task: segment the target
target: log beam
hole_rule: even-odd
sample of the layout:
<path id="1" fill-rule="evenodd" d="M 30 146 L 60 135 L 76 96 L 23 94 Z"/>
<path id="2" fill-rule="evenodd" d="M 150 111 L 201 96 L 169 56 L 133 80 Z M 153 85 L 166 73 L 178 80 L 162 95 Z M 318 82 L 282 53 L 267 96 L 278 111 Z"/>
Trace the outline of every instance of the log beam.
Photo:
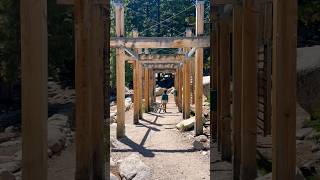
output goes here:
<path id="1" fill-rule="evenodd" d="M 140 87 L 141 84 L 139 80 L 141 71 L 140 69 L 140 65 L 138 61 L 134 61 L 133 66 L 134 66 L 133 71 L 133 81 L 134 97 L 134 111 L 133 122 L 134 124 L 138 124 L 139 123 L 140 103 L 140 91 L 139 89 L 143 87 Z M 138 31 L 133 31 L 133 37 L 138 37 Z"/>

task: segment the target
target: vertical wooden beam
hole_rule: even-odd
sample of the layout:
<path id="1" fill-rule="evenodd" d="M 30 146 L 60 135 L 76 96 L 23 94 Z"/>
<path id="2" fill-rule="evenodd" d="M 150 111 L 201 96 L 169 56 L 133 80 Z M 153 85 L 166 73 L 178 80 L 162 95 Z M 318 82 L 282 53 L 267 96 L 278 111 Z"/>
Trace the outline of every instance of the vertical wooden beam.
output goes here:
<path id="1" fill-rule="evenodd" d="M 216 76 L 217 84 L 217 92 L 218 90 L 217 97 L 217 127 L 218 151 L 221 151 L 221 138 L 222 132 L 221 134 L 222 129 L 222 125 L 221 112 L 221 98 L 220 94 L 221 92 L 220 69 L 220 63 L 221 65 L 220 58 L 221 58 L 220 55 L 220 19 L 217 19 L 217 44 L 216 48 L 217 58 L 217 78 Z"/>
<path id="2" fill-rule="evenodd" d="M 210 153 L 213 154 L 214 152 L 214 144 L 217 140 L 217 68 L 217 60 L 218 56 L 217 47 L 218 46 L 217 41 L 217 11 L 217 7 L 214 0 L 211 0 L 210 3 L 210 130 L 211 128 L 210 134 L 211 138 L 210 143 Z M 210 177 L 214 177 L 214 169 L 215 157 L 211 155 L 210 158 Z"/>
<path id="3" fill-rule="evenodd" d="M 149 85 L 148 83 L 149 91 L 149 111 L 151 110 L 151 106 L 153 102 L 153 83 L 154 79 L 153 74 L 154 76 L 153 71 L 152 69 L 148 69 L 149 73 Z"/>
<path id="4" fill-rule="evenodd" d="M 195 57 L 195 135 L 199 135 L 203 133 L 202 113 L 202 109 L 203 83 L 203 48 L 199 48 L 196 50 Z M 197 1 L 196 6 L 196 36 L 202 36 L 204 32 L 204 1 Z"/>
<path id="5" fill-rule="evenodd" d="M 180 69 L 178 69 L 178 75 L 177 73 L 178 77 L 178 106 L 179 112 L 182 112 L 182 92 L 183 94 L 182 89 L 182 70 Z"/>
<path id="6" fill-rule="evenodd" d="M 220 31 L 221 29 L 219 45 L 220 49 L 220 73 L 221 89 L 220 93 L 221 101 L 221 114 L 220 112 L 222 129 L 221 136 L 221 144 L 222 156 L 222 160 L 231 161 L 231 125 L 230 92 L 230 42 L 229 29 L 228 24 L 226 19 L 221 19 L 220 24 Z"/>
<path id="7" fill-rule="evenodd" d="M 138 61 L 135 61 L 134 63 L 134 67 L 133 72 L 134 70 L 133 76 L 133 80 L 134 98 L 134 111 L 133 122 L 134 124 L 138 124 L 139 123 L 140 107 L 141 107 L 140 102 L 141 97 L 140 94 L 140 89 L 142 88 L 141 84 L 139 80 L 140 76 L 140 66 Z M 134 30 L 136 31 L 133 31 L 133 38 L 138 37 L 138 31 Z"/>
<path id="8" fill-rule="evenodd" d="M 183 68 L 184 68 L 184 92 L 183 90 L 184 96 L 184 119 L 189 119 L 190 117 L 190 86 L 191 88 L 190 79 L 190 69 L 191 61 L 187 60 L 189 61 L 186 61 Z M 187 37 L 191 37 L 192 36 L 192 32 L 190 28 L 189 27 L 186 31 L 186 35 Z M 189 50 L 188 48 L 187 50 Z"/>
<path id="9" fill-rule="evenodd" d="M 242 19 L 242 5 L 239 3 L 234 3 L 233 10 L 233 49 L 232 47 L 233 54 L 232 59 L 233 57 L 233 64 L 232 62 L 233 68 L 233 94 L 232 92 L 233 98 L 233 114 L 233 153 L 233 179 L 235 180 L 240 179 L 241 152 L 241 112 L 242 78 Z"/>
<path id="10" fill-rule="evenodd" d="M 105 104 L 105 117 L 107 125 L 108 126 L 104 126 L 105 128 L 104 136 L 108 139 L 105 143 L 105 148 L 106 150 L 110 149 L 110 137 L 109 139 L 110 133 L 110 83 L 110 76 L 111 72 L 110 65 L 110 43 L 106 43 L 110 41 L 110 1 L 106 1 L 104 6 L 105 16 L 105 29 L 104 27 L 105 35 L 105 40 L 104 47 L 105 45 L 104 54 L 105 80 L 105 85 L 104 90 L 105 90 L 104 94 Z M 110 156 L 110 151 L 105 151 L 105 156 L 106 164 L 105 162 L 106 168 L 105 166 L 106 171 L 105 174 L 110 174 L 110 160 L 109 162 Z"/>
<path id="11" fill-rule="evenodd" d="M 273 72 L 272 112 L 272 127 L 273 149 L 272 175 L 274 180 L 291 179 L 295 179 L 296 163 L 296 93 L 296 64 L 297 32 L 297 12 L 298 8 L 297 1 L 279 0 L 275 0 L 273 8 L 273 66 Z"/>
<path id="12" fill-rule="evenodd" d="M 47 179 L 47 120 L 48 116 L 47 97 L 47 90 L 48 48 L 47 37 L 47 1 L 41 0 L 22 0 L 20 6 L 21 16 L 21 47 L 22 87 L 22 177 L 24 180 Z"/>
<path id="13" fill-rule="evenodd" d="M 105 37 L 104 22 L 106 17 L 104 15 L 104 7 L 101 5 L 93 5 L 92 3 L 90 10 L 90 15 L 92 32 L 96 33 L 89 33 L 90 37 L 89 42 L 89 53 L 88 59 L 90 67 L 89 71 L 91 94 L 90 103 L 92 128 L 91 132 L 92 134 L 91 138 L 92 146 L 92 163 L 93 179 L 100 180 L 105 180 L 105 175 L 104 144 L 103 130 L 104 124 L 104 68 L 103 64 L 104 58 L 104 51 Z"/>
<path id="14" fill-rule="evenodd" d="M 273 30 L 272 23 L 272 2 L 269 2 L 265 4 L 265 13 L 264 17 L 265 19 L 265 23 L 264 27 L 266 28 L 264 32 L 265 32 L 264 37 L 265 44 L 264 47 L 264 69 L 266 76 L 266 83 L 264 103 L 264 136 L 271 135 L 271 116 L 272 110 L 271 101 L 272 97 L 271 93 L 272 79 L 271 81 L 272 61 L 272 28 Z"/>
<path id="15" fill-rule="evenodd" d="M 125 54 L 123 49 L 117 49 L 116 52 L 116 60 L 117 58 L 116 65 L 116 69 L 117 97 L 117 138 L 121 138 L 125 136 L 125 58 Z M 124 36 L 124 8 L 123 4 L 119 3 L 115 3 L 116 23 L 116 35 L 119 37 Z"/>
<path id="16" fill-rule="evenodd" d="M 90 65 L 88 57 L 90 56 L 89 52 L 89 34 L 86 27 L 92 28 L 89 24 L 89 15 L 91 3 L 87 1 L 83 0 L 76 0 L 75 3 L 75 25 L 76 53 L 76 64 L 75 62 L 76 75 L 75 79 L 76 79 L 75 85 L 76 91 L 76 154 L 76 166 L 75 179 L 88 179 L 92 178 L 92 149 L 91 145 L 92 141 L 91 136 L 91 111 L 90 104 L 91 88 L 90 79 L 89 75 Z"/>
<path id="17" fill-rule="evenodd" d="M 241 99 L 242 109 L 241 115 L 242 115 L 241 127 L 242 131 L 241 138 L 241 159 L 242 157 L 241 166 L 241 179 L 251 180 L 256 178 L 257 174 L 256 157 L 256 131 L 257 109 L 257 25 L 257 12 L 254 0 L 243 0 L 243 27 L 242 34 L 243 32 L 242 46 L 243 44 L 242 51 L 242 95 Z"/>
<path id="18" fill-rule="evenodd" d="M 149 70 L 146 68 L 144 68 L 144 105 L 145 113 L 149 112 L 149 91 L 150 93 L 149 86 Z"/>

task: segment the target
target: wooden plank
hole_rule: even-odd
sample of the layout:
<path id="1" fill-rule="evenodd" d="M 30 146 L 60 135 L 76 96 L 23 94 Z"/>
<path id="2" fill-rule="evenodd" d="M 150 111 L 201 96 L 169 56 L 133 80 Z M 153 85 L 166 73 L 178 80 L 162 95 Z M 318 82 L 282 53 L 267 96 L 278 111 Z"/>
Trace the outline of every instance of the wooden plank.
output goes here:
<path id="1" fill-rule="evenodd" d="M 149 85 L 148 83 L 149 91 L 149 110 L 151 110 L 151 106 L 153 102 L 153 93 L 154 95 L 153 90 L 153 81 L 154 83 L 153 71 L 152 69 L 148 69 L 149 73 Z"/>
<path id="2" fill-rule="evenodd" d="M 219 44 L 220 50 L 220 73 L 221 89 L 220 93 L 221 101 L 221 112 L 220 114 L 222 122 L 221 121 L 222 126 L 221 139 L 222 160 L 229 161 L 231 161 L 232 154 L 231 151 L 231 123 L 230 94 L 230 59 L 230 37 L 228 29 L 228 25 L 226 21 L 223 19 L 221 19 L 220 26 L 221 33 L 220 34 L 220 42 L 219 40 L 220 46 Z"/>
<path id="3" fill-rule="evenodd" d="M 272 64 L 273 68 L 272 73 L 273 80 L 272 107 L 272 123 L 273 153 L 272 174 L 274 180 L 291 179 L 295 179 L 296 165 L 296 87 L 296 81 L 297 33 L 297 20 L 298 6 L 297 0 L 292 1 L 284 0 L 275 0 L 273 8 L 273 60 Z"/>
<path id="4" fill-rule="evenodd" d="M 221 127 L 222 122 L 221 115 L 221 98 L 220 94 L 221 90 L 220 69 L 221 60 L 220 59 L 220 32 L 221 34 L 220 27 L 220 23 L 218 20 L 217 25 L 217 42 L 216 44 L 218 45 L 216 49 L 217 55 L 217 78 L 216 76 L 217 82 L 217 92 L 218 90 L 217 99 L 217 132 L 218 142 L 217 140 L 218 148 L 219 153 L 221 150 L 221 133 L 222 125 Z"/>
<path id="5" fill-rule="evenodd" d="M 243 32 L 242 46 L 243 44 L 242 51 L 242 95 L 241 100 L 242 108 L 241 113 L 242 117 L 241 126 L 242 131 L 241 138 L 241 179 L 255 179 L 257 175 L 256 155 L 256 124 L 257 114 L 256 110 L 257 104 L 257 75 L 256 71 L 257 55 L 257 17 L 257 13 L 254 0 L 243 0 L 243 27 L 242 34 Z"/>
<path id="6" fill-rule="evenodd" d="M 103 63 L 104 59 L 104 51 L 105 37 L 104 22 L 106 17 L 104 15 L 104 7 L 102 6 L 91 5 L 90 11 L 91 25 L 92 32 L 96 33 L 89 33 L 89 41 L 88 52 L 89 56 L 87 57 L 90 62 L 90 67 L 88 76 L 90 77 L 91 98 L 90 102 L 91 114 L 91 121 L 92 123 L 91 128 L 92 137 L 91 135 L 92 149 L 92 169 L 93 173 L 92 175 L 93 179 L 100 180 L 105 180 L 105 156 L 103 130 L 104 132 L 104 76 L 105 76 Z"/>
<path id="7" fill-rule="evenodd" d="M 47 25 L 47 1 L 41 0 L 22 0 L 20 5 L 21 29 L 21 62 L 22 98 L 22 162 L 22 178 L 26 180 L 42 179 L 47 180 L 47 120 L 48 116 L 47 95 L 48 58 Z"/>
<path id="8" fill-rule="evenodd" d="M 203 55 L 204 53 L 203 48 L 199 48 L 196 50 L 195 59 L 195 134 L 198 135 L 203 134 L 202 114 L 202 110 L 203 82 Z M 204 31 L 204 1 L 197 1 L 196 6 L 196 36 L 200 37 L 203 35 Z"/>
<path id="9" fill-rule="evenodd" d="M 116 60 L 117 58 L 116 65 L 116 69 L 117 97 L 117 138 L 121 138 L 125 136 L 125 61 L 124 56 L 125 58 L 124 50 L 122 49 L 117 49 L 116 52 Z M 124 8 L 123 4 L 118 4 L 118 2 L 115 6 L 116 20 L 116 33 L 118 37 L 123 36 L 124 34 Z"/>
<path id="10" fill-rule="evenodd" d="M 134 38 L 120 37 L 122 38 L 117 37 L 111 38 L 110 45 L 113 48 L 127 47 L 128 48 L 191 48 L 195 47 L 198 48 L 202 48 L 209 47 L 210 45 L 209 37 L 203 36 L 199 36 L 201 37 L 144 37 Z"/>
<path id="11" fill-rule="evenodd" d="M 232 47 L 233 55 L 233 91 L 232 95 L 233 95 L 233 133 L 233 148 L 234 146 L 233 155 L 233 179 L 240 179 L 241 152 L 241 111 L 242 77 L 242 8 L 241 4 L 235 3 L 233 11 L 233 49 Z"/>
<path id="12" fill-rule="evenodd" d="M 186 61 L 183 68 L 184 68 L 184 82 L 183 80 L 184 86 L 184 119 L 189 119 L 190 117 L 190 83 L 190 75 L 191 65 L 191 61 Z M 190 28 L 189 27 L 186 31 L 186 35 L 187 37 L 191 37 L 192 36 L 192 32 Z M 189 49 L 186 49 L 186 51 L 189 51 Z"/>

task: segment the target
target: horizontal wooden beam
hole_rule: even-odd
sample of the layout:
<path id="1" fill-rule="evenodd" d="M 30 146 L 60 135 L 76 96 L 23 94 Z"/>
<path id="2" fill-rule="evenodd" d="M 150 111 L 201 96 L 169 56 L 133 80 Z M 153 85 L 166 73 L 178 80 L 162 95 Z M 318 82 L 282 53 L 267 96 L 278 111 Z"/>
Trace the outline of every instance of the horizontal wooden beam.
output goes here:
<path id="1" fill-rule="evenodd" d="M 139 60 L 141 61 L 145 60 L 160 61 L 182 61 L 186 59 L 186 56 L 183 54 L 178 54 L 174 55 L 168 54 L 140 54 L 139 56 Z"/>
<path id="2" fill-rule="evenodd" d="M 156 64 L 150 63 L 146 63 L 141 65 L 145 68 L 158 69 L 176 69 L 181 67 L 183 65 L 179 64 L 172 63 L 170 64 L 167 63 L 163 64 Z"/>
<path id="3" fill-rule="evenodd" d="M 168 60 L 166 61 L 152 60 L 140 60 L 139 62 L 143 64 L 179 64 L 184 62 L 181 61 Z"/>
<path id="4" fill-rule="evenodd" d="M 201 36 L 199 37 L 143 37 L 133 38 L 117 37 L 111 38 L 110 45 L 113 48 L 119 48 L 123 47 L 132 48 L 185 48 L 194 48 L 192 47 L 198 48 L 196 47 L 203 48 L 210 47 L 210 41 L 208 36 Z"/>

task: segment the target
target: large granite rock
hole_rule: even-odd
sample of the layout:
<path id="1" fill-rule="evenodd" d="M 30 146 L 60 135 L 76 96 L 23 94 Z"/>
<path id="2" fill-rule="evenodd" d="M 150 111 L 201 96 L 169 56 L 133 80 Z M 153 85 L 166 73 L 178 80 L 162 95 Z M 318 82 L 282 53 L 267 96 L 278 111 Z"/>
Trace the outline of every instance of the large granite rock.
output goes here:
<path id="1" fill-rule="evenodd" d="M 195 121 L 195 117 L 194 116 L 186 120 L 181 121 L 181 122 L 176 125 L 176 128 L 182 131 L 185 131 L 192 130 L 194 126 Z M 207 121 L 206 120 L 203 116 L 202 120 L 203 124 Z"/>
<path id="2" fill-rule="evenodd" d="M 119 169 L 121 177 L 127 180 L 148 180 L 152 179 L 152 172 L 151 168 L 145 165 L 141 160 L 139 156 L 135 154 L 131 154 L 131 155 L 127 157 L 122 161 L 120 163 Z"/>

